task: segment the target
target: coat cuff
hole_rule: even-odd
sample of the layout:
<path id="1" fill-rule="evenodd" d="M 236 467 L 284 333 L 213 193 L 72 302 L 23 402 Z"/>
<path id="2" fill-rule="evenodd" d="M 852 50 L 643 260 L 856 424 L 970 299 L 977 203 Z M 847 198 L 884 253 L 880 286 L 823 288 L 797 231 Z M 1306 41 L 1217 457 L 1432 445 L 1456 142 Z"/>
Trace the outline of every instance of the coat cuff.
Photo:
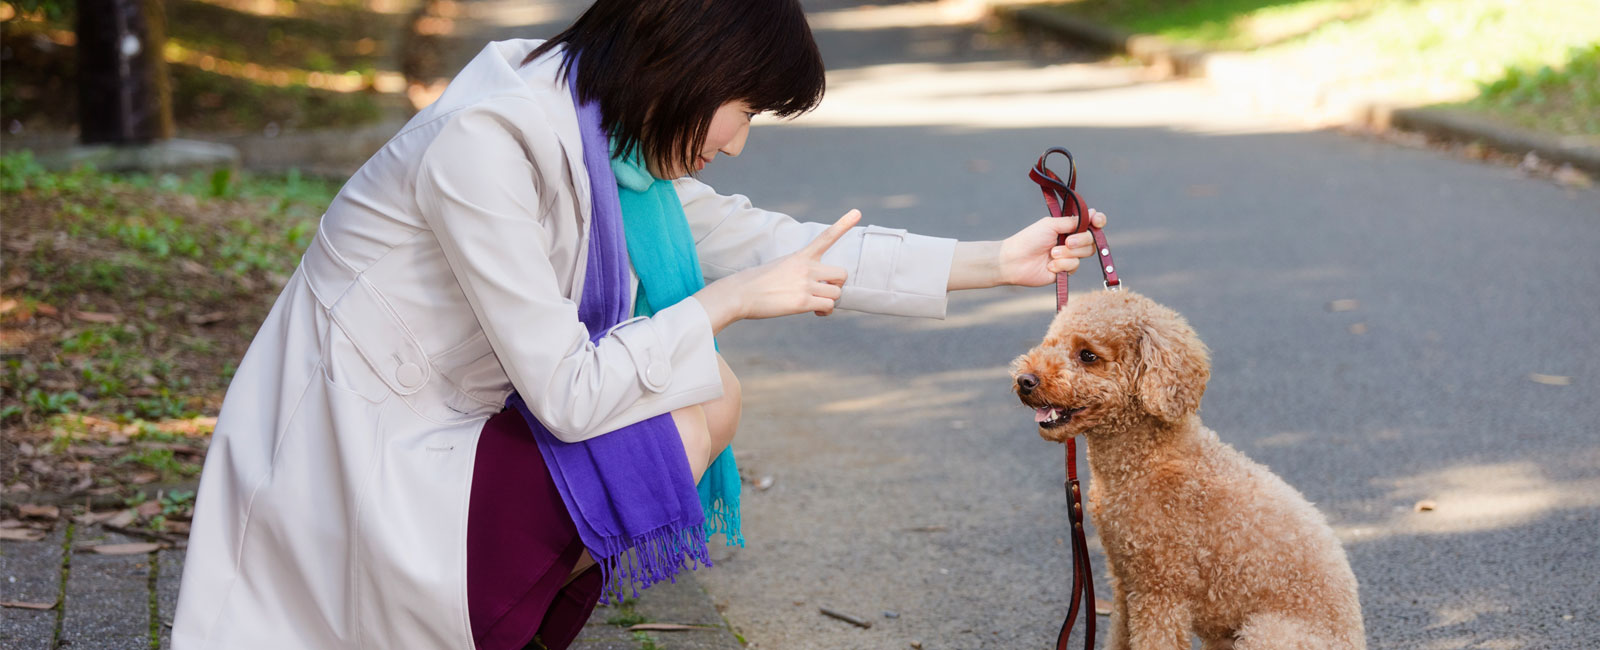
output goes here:
<path id="1" fill-rule="evenodd" d="M 843 309 L 913 317 L 944 318 L 947 310 L 947 288 L 957 240 L 912 234 L 905 230 L 866 225 L 863 232 L 857 267 L 851 272 L 836 306 Z"/>
<path id="2" fill-rule="evenodd" d="M 709 316 L 697 300 L 685 299 L 647 318 L 626 321 L 613 327 L 606 336 L 614 339 L 625 348 L 636 369 L 638 381 L 644 390 L 644 398 L 594 428 L 596 432 L 611 431 L 680 408 L 716 399 L 722 395 L 723 388 Z"/>

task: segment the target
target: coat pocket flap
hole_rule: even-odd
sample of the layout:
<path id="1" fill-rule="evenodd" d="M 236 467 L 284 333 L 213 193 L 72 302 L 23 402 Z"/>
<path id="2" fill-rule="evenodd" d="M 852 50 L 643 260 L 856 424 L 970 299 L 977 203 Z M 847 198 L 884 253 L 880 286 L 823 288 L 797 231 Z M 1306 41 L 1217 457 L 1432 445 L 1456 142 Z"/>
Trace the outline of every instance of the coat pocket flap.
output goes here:
<path id="1" fill-rule="evenodd" d="M 419 343 L 378 291 L 362 276 L 338 300 L 330 309 L 333 319 L 344 331 L 364 359 L 391 390 L 400 395 L 411 395 L 427 384 L 432 374 L 432 367 Z"/>

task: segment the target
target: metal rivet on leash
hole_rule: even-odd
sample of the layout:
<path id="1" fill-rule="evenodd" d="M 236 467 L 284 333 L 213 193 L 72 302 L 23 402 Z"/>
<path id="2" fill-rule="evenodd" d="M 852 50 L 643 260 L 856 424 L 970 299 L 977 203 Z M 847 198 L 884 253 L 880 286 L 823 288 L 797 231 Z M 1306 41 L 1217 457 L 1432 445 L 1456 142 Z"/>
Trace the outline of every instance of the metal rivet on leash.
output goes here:
<path id="1" fill-rule="evenodd" d="M 1076 167 L 1071 153 L 1063 147 L 1054 147 L 1047 150 L 1029 173 L 1029 178 L 1040 186 L 1051 217 L 1076 216 L 1078 221 L 1073 232 L 1058 236 L 1057 245 L 1064 245 L 1068 235 L 1088 230 L 1094 238 L 1107 290 L 1120 290 L 1120 281 L 1115 272 L 1108 244 L 1102 231 L 1090 223 L 1087 207 L 1075 189 Z M 1071 508 L 1067 511 L 1072 525 L 1073 585 L 1067 615 L 1059 631 L 1056 646 L 1057 650 L 1066 650 L 1071 630 L 1082 605 L 1085 611 L 1085 649 L 1093 650 L 1095 637 L 1095 599 L 1093 593 L 1093 576 L 1084 535 L 1081 497 L 1076 468 L 1076 439 L 1067 438 L 1065 459 L 1067 498 Z M 1046 167 L 1046 158 L 1057 153 L 1064 155 L 1068 160 L 1069 172 L 1066 182 Z M 1065 309 L 1068 299 L 1068 273 L 1058 273 L 1056 278 L 1057 312 Z"/>

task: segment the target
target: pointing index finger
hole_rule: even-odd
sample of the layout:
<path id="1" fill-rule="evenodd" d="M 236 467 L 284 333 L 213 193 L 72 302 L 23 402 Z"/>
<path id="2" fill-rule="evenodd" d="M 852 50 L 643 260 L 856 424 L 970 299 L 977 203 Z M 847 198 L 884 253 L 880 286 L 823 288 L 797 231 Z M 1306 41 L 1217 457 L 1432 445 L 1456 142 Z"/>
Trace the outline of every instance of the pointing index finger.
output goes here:
<path id="1" fill-rule="evenodd" d="M 859 210 L 852 209 L 844 215 L 834 224 L 830 226 L 800 251 L 814 260 L 820 260 L 823 254 L 847 232 L 858 223 L 861 215 Z"/>

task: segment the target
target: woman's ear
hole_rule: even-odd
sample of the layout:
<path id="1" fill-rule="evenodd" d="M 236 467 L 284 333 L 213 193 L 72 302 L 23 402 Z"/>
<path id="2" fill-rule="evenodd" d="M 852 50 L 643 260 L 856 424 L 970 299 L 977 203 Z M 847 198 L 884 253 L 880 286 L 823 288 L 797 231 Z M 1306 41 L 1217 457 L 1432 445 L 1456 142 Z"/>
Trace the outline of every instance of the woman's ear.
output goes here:
<path id="1" fill-rule="evenodd" d="M 1198 410 L 1209 376 L 1209 351 L 1183 319 L 1174 313 L 1153 316 L 1142 324 L 1139 345 L 1139 375 L 1135 382 L 1137 398 L 1146 411 L 1166 423 L 1176 423 L 1189 414 Z"/>

